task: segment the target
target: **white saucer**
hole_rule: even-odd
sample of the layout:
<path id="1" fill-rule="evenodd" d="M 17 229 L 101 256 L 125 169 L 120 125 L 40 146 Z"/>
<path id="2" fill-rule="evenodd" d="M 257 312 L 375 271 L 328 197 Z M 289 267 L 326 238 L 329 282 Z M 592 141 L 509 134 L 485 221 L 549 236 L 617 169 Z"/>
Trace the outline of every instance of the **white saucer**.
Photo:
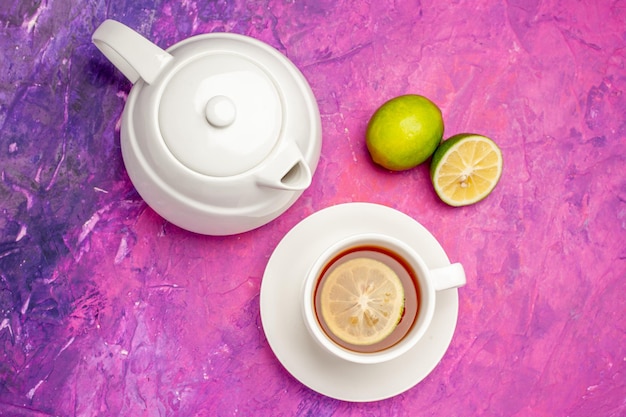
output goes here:
<path id="1" fill-rule="evenodd" d="M 451 289 L 437 293 L 435 316 L 424 337 L 415 348 L 398 358 L 382 364 L 364 365 L 340 360 L 324 350 L 313 340 L 305 326 L 300 301 L 303 282 L 309 267 L 325 248 L 339 239 L 358 233 L 369 232 L 383 232 L 400 239 L 413 246 L 431 268 L 449 265 L 450 261 L 439 243 L 423 226 L 407 215 L 385 206 L 367 203 L 347 203 L 323 209 L 300 222 L 281 240 L 269 260 L 263 277 L 260 294 L 260 310 L 263 327 L 269 344 L 282 365 L 299 381 L 310 388 L 326 396 L 341 400 L 357 402 L 382 400 L 399 394 L 413 387 L 427 376 L 436 366 L 447 350 L 455 329 L 458 312 L 458 289 Z"/>

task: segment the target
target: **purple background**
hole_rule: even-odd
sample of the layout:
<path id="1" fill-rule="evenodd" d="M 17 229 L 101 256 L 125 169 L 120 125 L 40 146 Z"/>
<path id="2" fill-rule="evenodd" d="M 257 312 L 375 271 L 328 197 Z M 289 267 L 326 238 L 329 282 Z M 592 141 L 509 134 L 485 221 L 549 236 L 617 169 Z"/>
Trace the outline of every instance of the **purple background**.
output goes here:
<path id="1" fill-rule="evenodd" d="M 242 415 L 305 416 L 626 416 L 626 60 L 626 0 L 338 1 L 334 0 L 250 1 L 126 1 L 4 0 L 0 12 L 0 415 L 27 416 L 219 416 Z M 242 235 L 222 237 L 197 236 L 167 223 L 144 204 L 129 181 L 121 159 L 118 125 L 130 84 L 90 43 L 91 32 L 106 18 L 119 19 L 165 48 L 193 34 L 222 31 L 251 35 L 281 50 L 304 72 L 318 100 L 323 122 L 323 150 L 313 184 L 289 211 L 270 224 Z M 424 381 L 401 395 L 375 403 L 349 403 L 327 398 L 303 386 L 282 367 L 267 344 L 259 317 L 259 290 L 264 267 L 276 244 L 297 222 L 324 207 L 351 201 L 379 202 L 405 212 L 426 226 L 439 240 L 452 261 L 464 263 L 469 283 L 461 291 L 457 331 L 443 360 Z M 447 137 L 466 130 L 491 136 L 501 145 L 505 160 L 503 178 L 491 196 L 475 206 L 456 209 L 441 204 L 431 188 L 426 165 L 397 174 L 373 166 L 363 142 L 367 119 L 383 101 L 404 93 L 424 94 L 443 109 Z"/>

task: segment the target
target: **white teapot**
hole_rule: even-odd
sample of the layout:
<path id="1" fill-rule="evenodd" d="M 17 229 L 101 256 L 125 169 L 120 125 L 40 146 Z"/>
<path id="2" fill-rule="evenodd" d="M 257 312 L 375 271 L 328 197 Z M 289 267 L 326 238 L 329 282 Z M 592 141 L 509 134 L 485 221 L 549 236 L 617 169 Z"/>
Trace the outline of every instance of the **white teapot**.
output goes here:
<path id="1" fill-rule="evenodd" d="M 244 232 L 266 224 L 287 210 L 310 184 L 319 159 L 321 144 L 321 122 L 316 100 L 304 76 L 285 56 L 265 43 L 246 36 L 226 33 L 212 33 L 192 37 L 163 50 L 123 24 L 106 19 L 93 34 L 93 43 L 133 84 L 122 115 L 121 138 L 122 156 L 131 181 L 144 200 L 165 219 L 187 230 L 207 235 L 228 235 Z"/>

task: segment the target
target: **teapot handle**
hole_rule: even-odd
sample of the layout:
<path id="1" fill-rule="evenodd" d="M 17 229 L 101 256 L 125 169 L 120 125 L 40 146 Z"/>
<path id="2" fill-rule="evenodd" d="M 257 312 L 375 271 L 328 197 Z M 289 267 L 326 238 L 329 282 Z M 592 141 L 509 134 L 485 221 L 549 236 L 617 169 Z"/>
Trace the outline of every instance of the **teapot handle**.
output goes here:
<path id="1" fill-rule="evenodd" d="M 92 41 L 95 45 L 110 61 L 116 67 L 134 84 L 142 79 L 149 84 L 153 83 L 163 68 L 173 59 L 171 55 L 132 29 L 119 22 L 108 19 L 103 22 L 96 30 L 92 36 Z"/>

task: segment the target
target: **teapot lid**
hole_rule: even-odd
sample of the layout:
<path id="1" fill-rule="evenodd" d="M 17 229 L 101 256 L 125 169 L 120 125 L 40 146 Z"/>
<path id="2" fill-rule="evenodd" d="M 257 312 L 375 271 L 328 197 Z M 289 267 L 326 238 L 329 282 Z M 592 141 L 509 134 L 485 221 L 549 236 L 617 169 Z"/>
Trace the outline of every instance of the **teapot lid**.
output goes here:
<path id="1" fill-rule="evenodd" d="M 203 175 L 219 177 L 233 176 L 249 170 L 265 159 L 272 150 L 279 138 L 283 121 L 283 109 L 281 96 L 272 78 L 262 67 L 249 57 L 235 52 L 221 50 L 194 56 L 170 73 L 159 101 L 158 112 L 158 122 L 163 140 L 174 157 L 186 167 Z"/>

